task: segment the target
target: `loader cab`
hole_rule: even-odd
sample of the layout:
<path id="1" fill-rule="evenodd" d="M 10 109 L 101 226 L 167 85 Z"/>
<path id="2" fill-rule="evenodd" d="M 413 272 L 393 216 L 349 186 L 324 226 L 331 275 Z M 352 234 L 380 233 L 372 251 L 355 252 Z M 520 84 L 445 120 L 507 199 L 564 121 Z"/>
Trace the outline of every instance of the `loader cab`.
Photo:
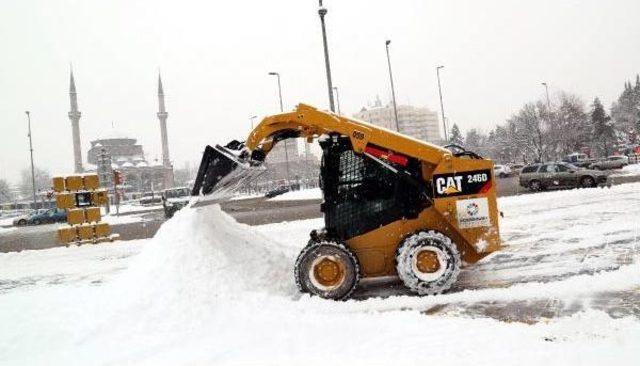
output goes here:
<path id="1" fill-rule="evenodd" d="M 327 234 L 337 239 L 346 240 L 403 218 L 416 218 L 420 212 L 430 204 L 430 189 L 421 177 L 420 163 L 415 159 L 407 157 L 395 161 L 384 160 L 385 154 L 378 158 L 370 153 L 360 154 L 354 152 L 349 138 L 337 135 L 332 135 L 320 142 L 323 151 L 320 175 L 320 186 L 324 193 L 324 201 L 320 207 L 325 217 L 325 227 Z M 367 146 L 368 151 L 383 151 L 386 149 Z"/>

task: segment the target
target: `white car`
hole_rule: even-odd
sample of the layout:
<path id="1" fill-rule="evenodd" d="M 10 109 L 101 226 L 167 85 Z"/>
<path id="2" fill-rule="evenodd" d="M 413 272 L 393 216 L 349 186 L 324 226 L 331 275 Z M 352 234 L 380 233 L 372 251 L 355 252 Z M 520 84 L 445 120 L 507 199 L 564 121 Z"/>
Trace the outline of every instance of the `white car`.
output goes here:
<path id="1" fill-rule="evenodd" d="M 616 155 L 614 156 L 610 156 L 605 159 L 599 161 L 592 164 L 590 167 L 592 169 L 604 170 L 609 169 L 619 169 L 629 164 L 629 157 L 620 155 Z"/>
<path id="2" fill-rule="evenodd" d="M 494 175 L 500 177 L 500 178 L 504 178 L 510 176 L 511 174 L 511 170 L 508 166 L 504 165 L 494 165 Z"/>

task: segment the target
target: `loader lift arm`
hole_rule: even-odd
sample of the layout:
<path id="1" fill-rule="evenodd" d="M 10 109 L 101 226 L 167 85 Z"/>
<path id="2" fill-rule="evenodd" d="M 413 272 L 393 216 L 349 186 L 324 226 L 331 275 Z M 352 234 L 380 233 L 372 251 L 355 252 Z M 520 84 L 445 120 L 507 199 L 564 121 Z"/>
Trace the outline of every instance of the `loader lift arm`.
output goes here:
<path id="1" fill-rule="evenodd" d="M 310 141 L 322 135 L 337 134 L 348 136 L 356 153 L 364 153 L 368 144 L 384 147 L 394 152 L 415 158 L 436 167 L 447 155 L 451 157 L 451 151 L 426 142 L 417 140 L 393 131 L 364 122 L 351 119 L 328 112 L 324 112 L 305 104 L 299 104 L 294 111 L 267 117 L 251 132 L 246 142 L 246 148 L 251 151 L 260 151 L 255 157 L 266 156 L 276 143 L 287 138 L 303 137 Z"/>

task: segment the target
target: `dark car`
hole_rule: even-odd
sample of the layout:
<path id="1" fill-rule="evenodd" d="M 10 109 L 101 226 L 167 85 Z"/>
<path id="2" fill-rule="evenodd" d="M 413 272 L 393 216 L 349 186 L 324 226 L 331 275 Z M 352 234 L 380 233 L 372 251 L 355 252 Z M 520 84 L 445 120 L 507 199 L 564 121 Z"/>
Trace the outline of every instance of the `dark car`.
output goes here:
<path id="1" fill-rule="evenodd" d="M 265 195 L 266 198 L 273 198 L 277 196 L 281 195 L 290 191 L 291 191 L 291 187 L 289 186 L 281 186 L 277 188 L 267 192 Z"/>
<path id="2" fill-rule="evenodd" d="M 162 194 L 158 192 L 155 192 L 152 191 L 148 192 L 144 192 L 142 196 L 139 200 L 139 203 L 144 206 L 154 205 L 163 203 L 162 202 Z"/>
<path id="3" fill-rule="evenodd" d="M 162 201 L 166 219 L 172 218 L 175 213 L 184 207 L 189 203 L 191 197 L 190 194 L 191 190 L 187 187 L 179 187 L 177 188 L 165 189 L 162 194 Z"/>
<path id="4" fill-rule="evenodd" d="M 48 223 L 65 222 L 67 219 L 67 215 L 66 210 L 62 209 L 52 208 L 54 209 L 40 210 L 35 213 L 25 217 L 19 217 L 14 220 L 13 224 L 18 226 L 29 225 L 38 225 Z"/>
<path id="5" fill-rule="evenodd" d="M 536 191 L 554 188 L 597 187 L 595 186 L 607 184 L 607 175 L 599 171 L 584 169 L 580 169 L 570 164 L 563 162 L 552 162 L 548 163 L 538 163 L 525 166 L 521 172 L 519 182 L 522 187 L 528 188 L 532 191 Z"/>

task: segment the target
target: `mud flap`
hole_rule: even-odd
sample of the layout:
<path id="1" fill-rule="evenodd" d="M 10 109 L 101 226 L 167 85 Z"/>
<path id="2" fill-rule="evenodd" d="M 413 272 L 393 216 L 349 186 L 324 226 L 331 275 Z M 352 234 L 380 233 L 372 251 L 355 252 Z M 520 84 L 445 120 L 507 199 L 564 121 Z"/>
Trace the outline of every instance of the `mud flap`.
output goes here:
<path id="1" fill-rule="evenodd" d="M 215 147 L 207 146 L 205 149 L 195 182 L 191 194 L 193 196 L 206 195 L 218 199 L 230 198 L 234 192 L 243 187 L 261 175 L 266 169 L 258 163 L 254 163 L 249 159 L 242 157 L 247 155 L 245 151 L 239 150 L 235 151 L 228 148 L 217 145 Z"/>

